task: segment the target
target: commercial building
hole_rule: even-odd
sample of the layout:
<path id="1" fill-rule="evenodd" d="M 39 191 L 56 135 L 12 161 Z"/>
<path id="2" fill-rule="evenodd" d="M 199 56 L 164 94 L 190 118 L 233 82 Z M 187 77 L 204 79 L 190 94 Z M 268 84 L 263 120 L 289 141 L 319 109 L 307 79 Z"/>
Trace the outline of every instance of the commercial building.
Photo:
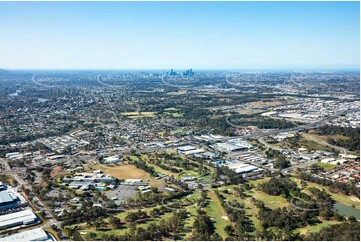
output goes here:
<path id="1" fill-rule="evenodd" d="M 37 228 L 35 229 L 29 230 L 14 234 L 7 237 L 1 238 L 0 237 L 0 241 L 53 241 L 53 240 L 50 235 L 49 235 L 41 228 Z"/>
<path id="2" fill-rule="evenodd" d="M 12 227 L 24 225 L 30 225 L 35 223 L 39 221 L 37 216 L 30 210 L 24 210 L 26 211 L 22 211 L 8 214 L 0 216 L 0 229 L 10 228 Z"/>

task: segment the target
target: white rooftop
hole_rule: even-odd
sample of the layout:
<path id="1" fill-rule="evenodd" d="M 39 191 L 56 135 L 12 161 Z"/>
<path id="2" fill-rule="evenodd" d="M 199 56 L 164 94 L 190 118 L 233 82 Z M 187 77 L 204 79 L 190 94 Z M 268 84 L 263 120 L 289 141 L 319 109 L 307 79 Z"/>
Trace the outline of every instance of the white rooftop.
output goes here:
<path id="1" fill-rule="evenodd" d="M 1 193 L 0 191 L 0 206 L 3 202 L 4 203 L 12 202 L 17 199 L 16 195 L 13 194 L 6 191 L 2 191 Z"/>
<path id="2" fill-rule="evenodd" d="M 48 236 L 45 231 L 41 228 L 37 228 L 35 229 L 29 230 L 8 236 L 9 237 L 0 238 L 1 241 L 38 241 L 51 240 L 47 238 L 49 237 Z"/>
<path id="3" fill-rule="evenodd" d="M 37 219 L 37 216 L 30 210 L 26 210 L 24 211 L 16 212 L 0 216 L 0 228 L 13 225 L 21 222 L 33 220 Z"/>

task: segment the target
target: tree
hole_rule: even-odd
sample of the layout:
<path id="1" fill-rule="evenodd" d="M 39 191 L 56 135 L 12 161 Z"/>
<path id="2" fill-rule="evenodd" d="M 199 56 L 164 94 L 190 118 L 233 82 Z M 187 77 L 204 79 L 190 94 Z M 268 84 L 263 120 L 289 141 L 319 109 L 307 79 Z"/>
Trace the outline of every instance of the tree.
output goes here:
<path id="1" fill-rule="evenodd" d="M 215 229 L 214 225 L 210 218 L 204 211 L 200 210 L 198 210 L 198 214 L 193 224 L 192 240 L 211 240 L 211 235 L 214 233 Z"/>
<path id="2" fill-rule="evenodd" d="M 228 236 L 233 236 L 235 231 L 233 227 L 231 225 L 227 225 L 224 229 Z"/>
<path id="3" fill-rule="evenodd" d="M 101 226 L 101 221 L 97 220 L 96 219 L 93 223 L 93 225 L 96 229 L 97 231 Z"/>
<path id="4" fill-rule="evenodd" d="M 162 218 L 159 222 L 159 230 L 162 235 L 166 235 L 168 232 L 168 227 L 166 221 L 163 219 Z"/>
<path id="5" fill-rule="evenodd" d="M 114 228 L 119 229 L 122 227 L 122 223 L 120 219 L 116 217 L 112 216 L 109 217 L 109 222 Z"/>

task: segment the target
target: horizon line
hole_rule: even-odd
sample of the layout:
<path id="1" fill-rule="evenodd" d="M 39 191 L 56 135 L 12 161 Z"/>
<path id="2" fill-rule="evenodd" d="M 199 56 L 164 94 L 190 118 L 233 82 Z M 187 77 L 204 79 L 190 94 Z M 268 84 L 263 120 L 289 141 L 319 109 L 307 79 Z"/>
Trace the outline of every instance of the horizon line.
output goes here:
<path id="1" fill-rule="evenodd" d="M 259 67 L 255 68 L 250 67 L 238 68 L 205 68 L 183 67 L 159 68 L 0 68 L 0 70 L 11 71 L 153 71 L 172 70 L 170 69 L 177 70 L 186 70 L 193 69 L 191 70 L 212 71 L 223 71 L 252 70 L 256 71 L 277 70 L 328 70 L 326 71 L 335 70 L 356 70 L 360 71 L 361 67 L 360 66 L 356 67 L 352 67 L 267 67 L 263 68 Z"/>

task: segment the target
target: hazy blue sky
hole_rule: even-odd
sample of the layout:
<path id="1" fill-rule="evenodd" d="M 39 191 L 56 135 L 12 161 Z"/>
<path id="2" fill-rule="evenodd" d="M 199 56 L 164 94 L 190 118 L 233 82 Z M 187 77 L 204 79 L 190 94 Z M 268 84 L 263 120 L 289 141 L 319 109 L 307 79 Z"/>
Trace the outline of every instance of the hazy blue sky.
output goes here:
<path id="1" fill-rule="evenodd" d="M 90 2 L 34 2 L 0 2 L 0 68 L 15 68 L 116 69 L 133 69 L 189 68 L 200 69 L 245 68 L 291 68 L 295 67 L 308 68 L 312 67 L 339 68 L 358 67 L 360 56 L 360 9 L 359 2 L 110 2 L 106 3 Z"/>

